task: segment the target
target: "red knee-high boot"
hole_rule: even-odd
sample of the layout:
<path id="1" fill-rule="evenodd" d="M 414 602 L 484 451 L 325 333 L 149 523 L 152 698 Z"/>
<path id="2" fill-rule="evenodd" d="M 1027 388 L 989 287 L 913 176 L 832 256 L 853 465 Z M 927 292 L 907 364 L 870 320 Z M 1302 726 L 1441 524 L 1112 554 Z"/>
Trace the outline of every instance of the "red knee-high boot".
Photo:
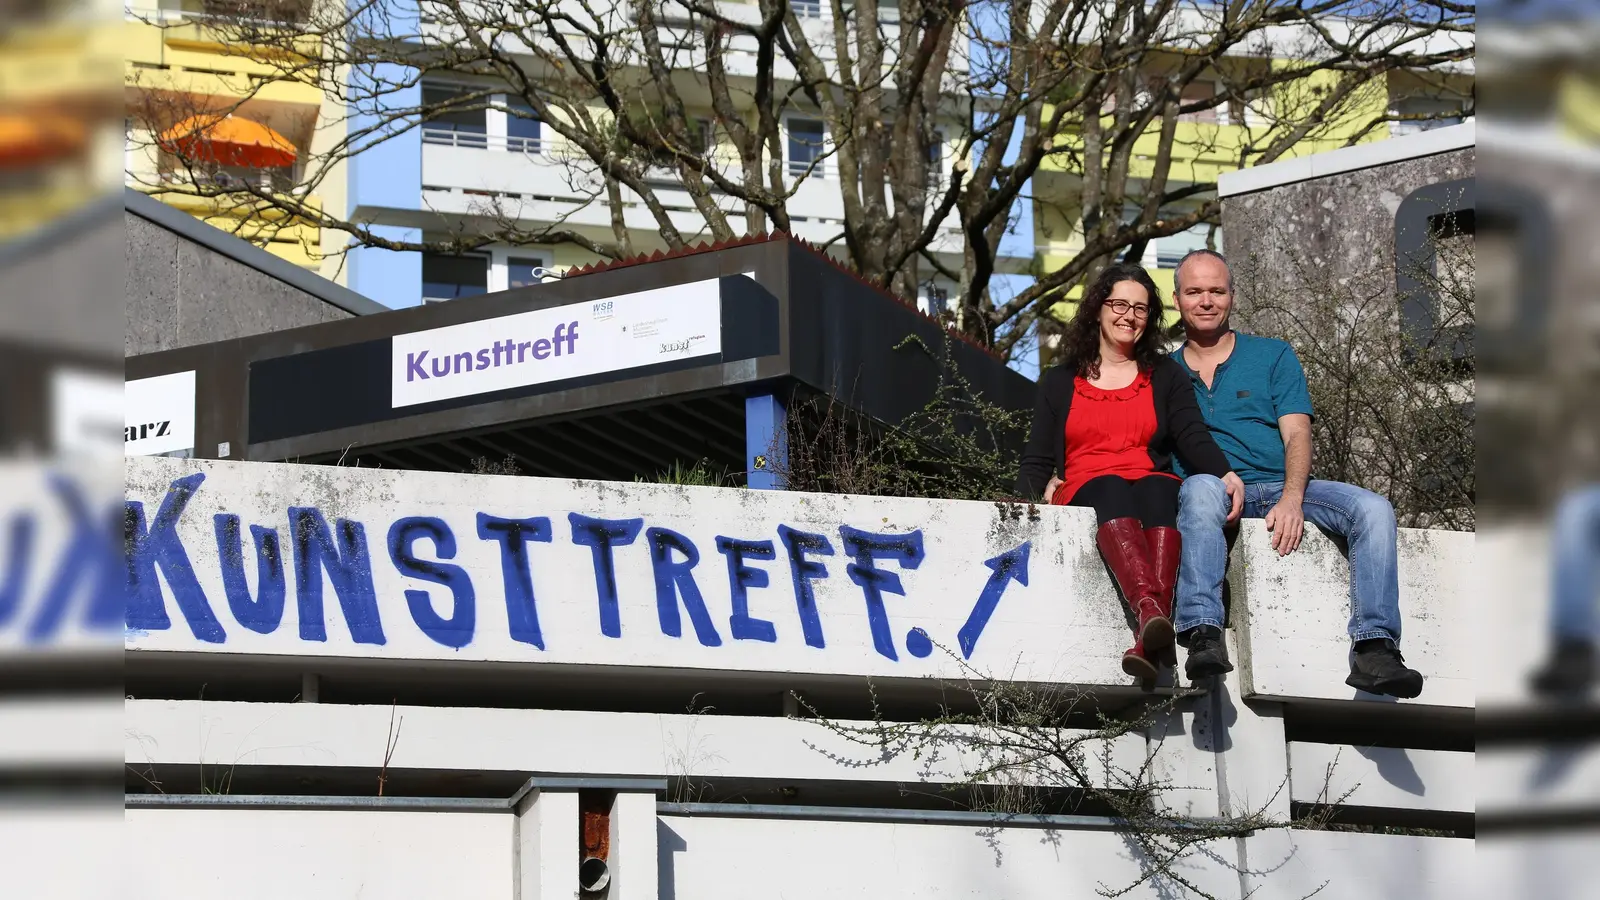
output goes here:
<path id="1" fill-rule="evenodd" d="M 1137 638 L 1135 646 L 1124 654 L 1123 665 L 1125 673 L 1144 680 L 1153 680 L 1159 674 L 1150 657 L 1163 651 L 1173 642 L 1173 632 L 1170 620 L 1160 609 L 1154 568 L 1142 525 L 1137 518 L 1126 517 L 1111 520 L 1101 525 L 1097 534 L 1097 544 L 1138 623 Z"/>
<path id="2" fill-rule="evenodd" d="M 1156 600 L 1159 613 L 1170 621 L 1172 615 L 1177 574 L 1181 556 L 1181 534 L 1176 528 L 1160 526 L 1145 529 L 1144 533 L 1150 553 L 1156 584 Z M 1169 641 L 1165 648 L 1151 657 L 1158 666 L 1176 666 L 1177 662 L 1175 645 Z"/>

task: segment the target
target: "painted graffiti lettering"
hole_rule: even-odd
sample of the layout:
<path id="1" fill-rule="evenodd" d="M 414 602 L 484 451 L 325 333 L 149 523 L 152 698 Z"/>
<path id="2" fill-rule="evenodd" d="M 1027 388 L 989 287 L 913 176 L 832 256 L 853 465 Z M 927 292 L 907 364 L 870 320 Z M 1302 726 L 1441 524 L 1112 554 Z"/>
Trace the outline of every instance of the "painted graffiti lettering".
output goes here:
<path id="1" fill-rule="evenodd" d="M 692 572 L 700 558 L 699 551 L 686 536 L 665 528 L 653 527 L 646 531 L 652 562 L 658 611 L 662 632 L 673 637 L 681 637 L 681 623 L 678 607 L 679 597 L 688 612 L 698 640 L 705 646 L 720 646 L 722 641 L 713 624 Z M 684 556 L 683 562 L 671 562 L 670 557 L 673 552 Z"/>
<path id="2" fill-rule="evenodd" d="M 145 527 L 144 504 L 129 500 L 125 507 L 125 542 L 127 566 L 127 626 L 133 629 L 163 630 L 171 627 L 157 572 L 158 567 L 166 579 L 174 600 L 195 638 L 208 643 L 223 643 L 227 638 L 222 626 L 215 617 L 195 574 L 187 552 L 177 533 L 178 518 L 205 478 L 204 473 L 196 473 L 174 481 L 149 527 Z"/>
<path id="3" fill-rule="evenodd" d="M 846 568 L 847 574 L 854 583 L 861 587 L 866 601 L 874 646 L 878 653 L 892 660 L 898 659 L 883 597 L 887 593 L 905 596 L 905 589 L 898 575 L 877 568 L 875 562 L 880 559 L 893 559 L 904 569 L 913 570 L 919 567 L 924 557 L 923 538 L 921 530 L 903 534 L 880 534 L 858 530 L 848 526 L 841 526 L 840 531 L 845 554 L 855 559 Z"/>
<path id="4" fill-rule="evenodd" d="M 638 610 L 652 591 L 660 636 L 682 640 L 686 616 L 696 644 L 707 649 L 726 646 L 716 619 L 726 609 L 730 640 L 776 644 L 782 631 L 778 618 L 799 624 L 799 636 L 810 649 L 827 649 L 819 590 L 824 587 L 835 630 L 863 618 L 838 604 L 851 594 L 826 585 L 835 547 L 828 535 L 775 523 L 776 539 L 716 535 L 713 542 L 725 565 L 704 568 L 702 551 L 690 535 L 634 517 L 611 519 L 568 513 L 569 549 L 534 547 L 555 543 L 550 517 L 501 517 L 478 511 L 469 533 L 485 544 L 463 544 L 448 517 L 404 515 L 388 523 L 379 552 L 393 571 L 376 572 L 365 522 L 326 514 L 316 506 L 288 506 L 277 524 L 249 524 L 232 512 L 214 513 L 204 538 L 180 527 L 186 510 L 207 476 L 199 472 L 174 479 L 152 518 L 139 500 L 125 502 L 126 624 L 131 633 L 172 630 L 169 599 L 197 641 L 225 644 L 230 638 L 196 574 L 195 559 L 210 561 L 209 548 L 186 546 L 185 540 L 215 541 L 214 572 L 229 615 L 246 634 L 271 635 L 282 629 L 292 576 L 298 639 L 322 644 L 330 641 L 324 594 L 330 585 L 351 642 L 382 647 L 405 615 L 396 604 L 402 595 L 416 638 L 459 651 L 478 639 L 486 610 L 478 607 L 482 568 L 497 558 L 506 611 L 504 626 L 512 640 L 545 651 L 552 636 L 542 621 L 534 583 L 570 585 L 574 547 L 588 550 L 599 634 L 622 639 L 625 609 Z M 917 598 L 906 574 L 922 568 L 928 552 L 922 529 L 883 533 L 840 524 L 837 531 L 845 573 L 865 604 L 865 624 L 853 638 L 864 651 L 867 635 L 878 658 L 928 657 L 936 645 L 926 628 L 912 627 L 897 639 L 888 597 Z M 956 637 L 963 657 L 971 658 L 1009 583 L 1028 584 L 1029 542 L 985 561 L 991 574 Z M 0 582 L 0 626 L 15 609 L 17 585 L 24 580 L 32 524 L 14 518 L 9 529 L 10 564 Z M 753 613 L 751 592 L 772 587 L 770 565 L 787 565 L 795 618 Z M 558 595 L 557 621 L 571 629 L 574 599 L 569 592 Z M 896 615 L 915 619 L 932 613 L 926 603 L 897 606 Z M 565 571 L 551 572 L 550 560 L 563 558 Z M 78 578 L 102 578 L 90 565 Z M 627 597 L 618 569 L 629 572 Z M 720 595 L 720 578 L 725 574 L 728 593 Z M 93 532 L 85 513 L 82 535 Z M 396 574 L 412 584 L 395 584 Z"/>
<path id="5" fill-rule="evenodd" d="M 613 520 L 591 518 L 572 512 L 568 517 L 572 527 L 572 539 L 575 544 L 591 548 L 598 596 L 601 631 L 607 637 L 617 638 L 621 636 L 620 610 L 613 547 L 631 545 L 636 539 L 643 525 L 643 519 Z"/>
<path id="6" fill-rule="evenodd" d="M 323 603 L 323 571 L 329 576 L 353 639 L 358 643 L 381 645 L 386 643 L 379 616 L 364 526 L 360 523 L 336 518 L 333 531 L 337 533 L 337 544 L 322 513 L 314 507 L 289 507 L 296 580 L 300 635 L 302 640 L 325 642 L 327 637 Z"/>
<path id="7" fill-rule="evenodd" d="M 768 574 L 763 570 L 751 568 L 744 563 L 749 559 L 772 561 L 777 557 L 772 540 L 745 541 L 717 535 L 715 541 L 719 551 L 726 556 L 731 598 L 730 632 L 734 640 L 755 640 L 771 643 L 777 640 L 775 627 L 772 622 L 752 617 L 749 613 L 748 592 L 750 588 L 763 588 L 769 585 Z"/>
<path id="8" fill-rule="evenodd" d="M 424 538 L 431 540 L 441 561 L 455 558 L 457 550 L 454 534 L 444 520 L 434 517 L 407 517 L 394 522 L 388 533 L 389 552 L 396 568 L 403 575 L 444 586 L 453 597 L 453 612 L 448 618 L 438 615 L 428 591 L 410 589 L 404 592 L 414 623 L 431 639 L 445 646 L 458 649 L 472 642 L 476 626 L 475 592 L 468 573 L 462 567 L 444 562 L 430 562 L 418 558 L 414 551 L 415 542 Z"/>
<path id="9" fill-rule="evenodd" d="M 787 551 L 796 603 L 806 644 L 819 649 L 826 647 L 812 581 L 828 577 L 825 564 L 805 558 L 808 552 L 826 556 L 834 553 L 832 545 L 824 535 L 795 530 L 786 525 L 779 525 L 778 533 Z"/>
<path id="10" fill-rule="evenodd" d="M 256 550 L 258 591 L 255 598 L 251 598 L 245 575 L 239 516 L 230 514 L 218 514 L 213 518 L 225 595 L 231 611 L 241 626 L 261 634 L 271 634 L 281 624 L 286 594 L 284 570 L 277 530 L 251 524 L 250 529 Z"/>
<path id="11" fill-rule="evenodd" d="M 480 512 L 477 516 L 477 531 L 479 539 L 500 542 L 502 574 L 508 614 L 509 633 L 513 640 L 530 644 L 542 650 L 545 646 L 538 618 L 532 579 L 531 563 L 527 546 L 529 542 L 552 542 L 551 521 L 546 517 L 523 519 L 509 519 L 493 517 Z"/>

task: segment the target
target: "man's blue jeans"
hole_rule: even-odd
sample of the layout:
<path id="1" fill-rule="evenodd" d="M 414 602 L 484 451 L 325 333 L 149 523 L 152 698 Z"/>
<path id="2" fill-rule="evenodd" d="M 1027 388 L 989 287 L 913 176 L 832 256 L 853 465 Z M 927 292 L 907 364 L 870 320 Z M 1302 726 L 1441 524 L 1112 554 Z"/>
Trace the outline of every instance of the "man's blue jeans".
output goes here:
<path id="1" fill-rule="evenodd" d="M 1303 509 L 1306 522 L 1347 538 L 1351 573 L 1349 634 L 1352 641 L 1388 637 L 1398 643 L 1401 636 L 1397 558 L 1397 525 L 1391 504 L 1383 496 L 1343 482 L 1312 480 L 1307 486 Z M 1175 601 L 1175 628 L 1181 633 L 1203 624 L 1223 628 L 1222 586 L 1228 554 L 1224 527 L 1231 504 L 1220 478 L 1201 474 L 1186 479 L 1181 488 L 1178 525 L 1182 538 L 1181 562 Z M 1282 496 L 1282 482 L 1247 484 L 1243 517 L 1264 518 Z M 1308 602 L 1312 598 L 1293 598 L 1295 602 Z"/>
<path id="2" fill-rule="evenodd" d="M 1600 637 L 1600 630 L 1597 626 L 1596 591 L 1600 584 L 1600 511 L 1600 485 L 1569 494 L 1558 506 L 1551 538 L 1552 569 L 1550 623 L 1551 630 L 1558 641 L 1593 642 Z"/>

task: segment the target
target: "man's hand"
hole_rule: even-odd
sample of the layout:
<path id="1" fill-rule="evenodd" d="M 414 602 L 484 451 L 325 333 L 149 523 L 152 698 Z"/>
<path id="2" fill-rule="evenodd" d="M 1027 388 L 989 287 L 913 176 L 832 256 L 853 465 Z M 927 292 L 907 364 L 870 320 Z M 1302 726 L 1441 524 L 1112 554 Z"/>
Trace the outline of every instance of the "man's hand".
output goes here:
<path id="1" fill-rule="evenodd" d="M 1303 536 L 1304 528 L 1304 519 L 1302 503 L 1299 499 L 1285 496 L 1266 514 L 1265 523 L 1271 534 L 1271 543 L 1281 556 L 1285 556 L 1297 549 Z"/>
<path id="2" fill-rule="evenodd" d="M 1242 512 L 1245 495 L 1245 488 L 1241 478 L 1236 473 L 1230 472 L 1223 476 L 1222 480 L 1226 491 L 1231 501 L 1231 509 L 1226 520 L 1229 524 L 1238 520 Z"/>
<path id="3" fill-rule="evenodd" d="M 1059 477 L 1052 475 L 1044 491 L 1043 502 L 1046 505 L 1052 504 L 1056 491 L 1063 483 Z"/>

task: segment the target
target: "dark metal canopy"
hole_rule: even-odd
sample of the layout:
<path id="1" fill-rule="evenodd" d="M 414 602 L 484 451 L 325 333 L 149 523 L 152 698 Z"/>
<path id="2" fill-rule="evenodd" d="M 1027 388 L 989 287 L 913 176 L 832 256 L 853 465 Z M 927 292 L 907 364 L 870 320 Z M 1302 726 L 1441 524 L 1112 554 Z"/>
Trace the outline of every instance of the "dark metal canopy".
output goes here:
<path id="1" fill-rule="evenodd" d="M 780 407 L 795 396 L 833 398 L 872 421 L 897 422 L 926 403 L 937 388 L 944 363 L 904 343 L 910 335 L 949 360 L 973 388 L 1004 408 L 1032 408 L 1034 384 L 977 346 L 948 335 L 937 322 L 858 278 L 815 249 L 786 236 L 775 235 L 663 258 L 649 258 L 578 270 L 562 280 L 489 295 L 128 358 L 127 379 L 195 371 L 195 457 L 328 463 L 472 472 L 475 460 L 513 460 L 524 475 L 628 480 L 703 460 L 742 482 L 753 454 L 765 452 L 747 425 L 747 398 L 771 396 Z M 653 290 L 696 283 L 715 286 L 721 352 L 643 364 L 635 358 L 576 377 L 401 405 L 392 378 L 403 347 L 421 333 L 469 323 L 487 323 L 534 311 L 584 307 Z"/>

